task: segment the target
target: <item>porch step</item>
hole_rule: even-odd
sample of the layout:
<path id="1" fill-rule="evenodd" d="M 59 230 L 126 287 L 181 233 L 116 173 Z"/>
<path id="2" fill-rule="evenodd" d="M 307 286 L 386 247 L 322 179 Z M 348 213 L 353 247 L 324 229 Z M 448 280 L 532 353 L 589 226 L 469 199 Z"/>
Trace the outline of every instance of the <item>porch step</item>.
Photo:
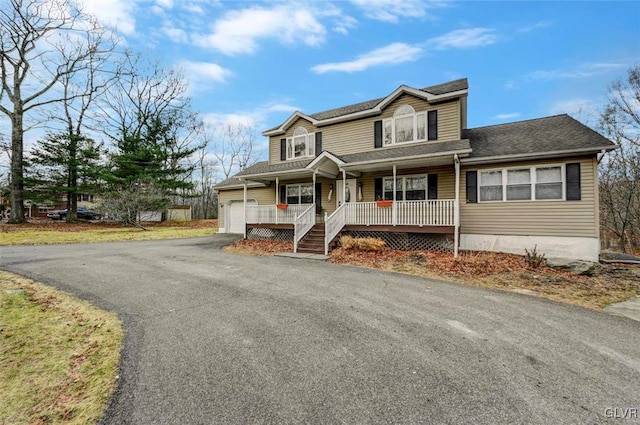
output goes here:
<path id="1" fill-rule="evenodd" d="M 325 228 L 324 224 L 320 224 L 313 227 L 298 244 L 298 252 L 307 253 L 311 253 L 324 254 L 324 248 Z M 334 247 L 336 243 L 332 242 L 330 249 Z"/>

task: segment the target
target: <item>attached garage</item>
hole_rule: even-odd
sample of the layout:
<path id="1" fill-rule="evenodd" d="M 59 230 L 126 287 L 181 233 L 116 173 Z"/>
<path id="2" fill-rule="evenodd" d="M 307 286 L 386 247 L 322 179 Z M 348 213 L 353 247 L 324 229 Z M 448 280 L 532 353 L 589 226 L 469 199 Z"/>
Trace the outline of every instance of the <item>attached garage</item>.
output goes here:
<path id="1" fill-rule="evenodd" d="M 244 216 L 244 209 L 243 200 L 234 200 L 228 202 L 226 206 L 225 219 L 226 222 L 225 231 L 227 233 L 243 234 L 244 232 L 245 219 Z M 247 205 L 257 205 L 256 200 L 247 200 Z"/>

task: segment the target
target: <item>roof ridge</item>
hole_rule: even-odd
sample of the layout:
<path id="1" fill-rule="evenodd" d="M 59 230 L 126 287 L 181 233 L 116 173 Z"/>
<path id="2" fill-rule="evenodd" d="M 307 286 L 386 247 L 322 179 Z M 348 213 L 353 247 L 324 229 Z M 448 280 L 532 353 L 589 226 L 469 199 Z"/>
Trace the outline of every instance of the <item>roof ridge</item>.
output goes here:
<path id="1" fill-rule="evenodd" d="M 527 119 L 518 121 L 514 121 L 506 123 L 495 124 L 465 129 L 468 131 L 486 128 L 503 126 L 523 123 L 553 118 L 557 118 L 559 117 L 566 116 L 575 120 L 575 119 L 570 116 L 566 113 L 562 113 L 564 114 L 559 114 L 547 116 L 532 118 Z"/>

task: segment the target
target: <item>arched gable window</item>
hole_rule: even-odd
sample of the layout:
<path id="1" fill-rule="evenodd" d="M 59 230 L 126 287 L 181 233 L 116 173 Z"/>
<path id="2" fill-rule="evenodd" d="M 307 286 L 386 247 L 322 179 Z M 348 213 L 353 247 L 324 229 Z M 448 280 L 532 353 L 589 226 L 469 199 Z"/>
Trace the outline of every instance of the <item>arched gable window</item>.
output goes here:
<path id="1" fill-rule="evenodd" d="M 286 159 L 288 160 L 315 156 L 315 133 L 310 133 L 303 127 L 297 127 L 294 131 L 292 137 L 287 138 L 286 147 Z"/>
<path id="2" fill-rule="evenodd" d="M 413 107 L 409 105 L 401 105 L 396 109 L 392 118 L 384 120 L 384 145 L 388 145 L 427 140 L 437 140 L 437 110 L 416 113 Z M 428 126 L 427 123 L 427 116 L 428 118 Z"/>

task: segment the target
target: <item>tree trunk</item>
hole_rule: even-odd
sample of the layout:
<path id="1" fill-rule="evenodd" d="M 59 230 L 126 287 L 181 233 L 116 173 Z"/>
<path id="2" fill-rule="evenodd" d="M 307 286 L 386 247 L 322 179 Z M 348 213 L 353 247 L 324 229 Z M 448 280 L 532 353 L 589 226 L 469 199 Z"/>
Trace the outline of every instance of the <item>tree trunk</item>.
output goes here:
<path id="1" fill-rule="evenodd" d="M 16 105 L 12 117 L 12 145 L 11 168 L 11 181 L 10 185 L 11 191 L 11 211 L 9 223 L 22 223 L 26 222 L 24 204 L 24 185 L 23 162 L 23 113 L 21 105 Z"/>

